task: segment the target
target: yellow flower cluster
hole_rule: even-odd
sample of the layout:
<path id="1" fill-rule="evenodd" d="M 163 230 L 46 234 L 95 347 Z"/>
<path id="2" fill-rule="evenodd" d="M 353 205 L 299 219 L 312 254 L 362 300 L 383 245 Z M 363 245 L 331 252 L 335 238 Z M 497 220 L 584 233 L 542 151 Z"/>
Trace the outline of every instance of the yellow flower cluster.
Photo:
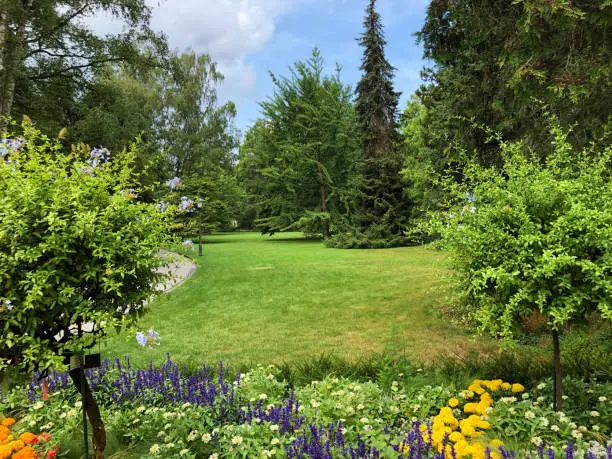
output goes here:
<path id="1" fill-rule="evenodd" d="M 431 432 L 431 439 L 426 425 L 421 425 L 420 429 L 424 440 L 430 442 L 441 452 L 445 449 L 445 457 L 450 458 L 455 457 L 457 458 L 470 457 L 474 459 L 484 459 L 486 455 L 487 444 L 481 438 L 491 426 L 487 419 L 487 414 L 494 402 L 491 393 L 501 391 L 523 392 L 525 388 L 519 384 L 510 384 L 499 379 L 493 380 L 476 380 L 472 382 L 467 389 L 460 393 L 460 398 L 454 398 L 449 399 L 447 406 L 441 408 L 438 415 L 434 417 Z M 499 440 L 493 440 L 488 443 L 491 458 L 500 459 L 499 448 L 503 443 Z M 461 397 L 466 401 L 461 411 Z M 454 448 L 454 457 L 451 453 Z"/>

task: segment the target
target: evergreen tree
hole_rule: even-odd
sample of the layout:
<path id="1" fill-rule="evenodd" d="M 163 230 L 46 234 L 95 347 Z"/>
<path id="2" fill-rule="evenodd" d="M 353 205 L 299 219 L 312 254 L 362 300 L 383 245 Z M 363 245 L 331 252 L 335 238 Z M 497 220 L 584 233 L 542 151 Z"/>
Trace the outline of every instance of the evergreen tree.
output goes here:
<path id="1" fill-rule="evenodd" d="M 392 82 L 395 70 L 385 58 L 384 48 L 386 44 L 380 16 L 375 9 L 376 0 L 370 0 L 364 21 L 364 31 L 358 42 L 364 49 L 361 68 L 363 75 L 356 89 L 357 99 L 356 106 L 361 132 L 363 163 L 363 177 L 361 189 L 357 199 L 353 231 L 340 235 L 328 245 L 347 248 L 384 247 L 402 245 L 407 241 L 403 236 L 408 213 L 407 204 L 404 194 L 404 183 L 400 173 L 402 162 L 400 139 L 397 127 L 399 93 L 394 91 Z"/>

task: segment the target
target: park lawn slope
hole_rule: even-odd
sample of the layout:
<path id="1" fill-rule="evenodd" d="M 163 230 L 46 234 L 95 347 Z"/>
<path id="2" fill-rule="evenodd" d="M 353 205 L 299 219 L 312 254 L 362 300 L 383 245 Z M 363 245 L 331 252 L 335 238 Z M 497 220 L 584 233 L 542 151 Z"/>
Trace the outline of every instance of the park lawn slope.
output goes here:
<path id="1" fill-rule="evenodd" d="M 339 250 L 324 248 L 321 242 L 303 239 L 299 233 L 282 233 L 272 237 L 240 232 L 206 237 L 203 256 L 198 259 L 199 266 L 195 274 L 177 289 L 151 303 L 151 312 L 140 319 L 139 328 L 144 331 L 152 327 L 162 336 L 161 346 L 140 349 L 132 333 L 110 338 L 102 348 L 106 356 L 129 355 L 137 364 L 153 359 L 159 362 L 168 353 L 178 362 L 225 361 L 240 363 L 275 363 L 329 354 L 352 360 L 383 352 L 406 353 L 428 362 L 438 355 L 462 355 L 480 345 L 465 333 L 441 319 L 437 311 L 444 301 L 445 289 L 448 285 L 448 269 L 441 253 L 426 247 L 411 247 L 375 250 Z"/>

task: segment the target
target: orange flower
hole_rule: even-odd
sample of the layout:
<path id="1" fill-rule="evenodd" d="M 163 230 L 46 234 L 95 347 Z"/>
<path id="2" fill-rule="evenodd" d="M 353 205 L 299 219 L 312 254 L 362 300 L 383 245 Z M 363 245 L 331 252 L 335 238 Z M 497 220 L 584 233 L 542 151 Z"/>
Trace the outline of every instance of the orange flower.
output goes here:
<path id="1" fill-rule="evenodd" d="M 6 426 L 2 425 L 0 425 L 0 442 L 6 441 L 9 435 L 10 435 L 10 431 Z"/>
<path id="2" fill-rule="evenodd" d="M 17 440 L 10 442 L 8 445 L 12 447 L 13 451 L 18 451 L 24 448 L 25 447 L 25 443 L 21 440 Z"/>
<path id="3" fill-rule="evenodd" d="M 9 418 L 11 417 L 3 419 L 1 424 L 6 427 L 10 427 L 11 426 L 16 422 L 14 418 Z"/>
<path id="4" fill-rule="evenodd" d="M 34 444 L 38 442 L 38 436 L 30 432 L 26 432 L 22 434 L 21 434 L 19 438 L 21 440 L 25 443 L 29 445 Z"/>
<path id="5" fill-rule="evenodd" d="M 26 447 L 17 452 L 17 453 L 13 454 L 12 459 L 36 459 L 36 453 L 32 447 L 28 446 L 26 446 Z"/>
<path id="6" fill-rule="evenodd" d="M 0 459 L 7 459 L 11 457 L 13 451 L 11 447 L 7 445 L 0 445 Z"/>

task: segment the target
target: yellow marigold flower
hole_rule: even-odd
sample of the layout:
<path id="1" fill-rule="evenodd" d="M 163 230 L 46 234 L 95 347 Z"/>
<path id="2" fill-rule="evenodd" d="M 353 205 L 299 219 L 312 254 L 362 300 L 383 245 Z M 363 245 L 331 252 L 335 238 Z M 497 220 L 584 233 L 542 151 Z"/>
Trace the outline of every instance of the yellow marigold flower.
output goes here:
<path id="1" fill-rule="evenodd" d="M 511 387 L 510 383 L 504 382 L 500 386 L 502 390 L 509 390 Z"/>
<path id="2" fill-rule="evenodd" d="M 449 407 L 454 408 L 458 406 L 459 404 L 459 400 L 456 398 L 451 398 L 448 402 Z"/>
<path id="3" fill-rule="evenodd" d="M 477 424 L 477 427 L 481 429 L 485 429 L 485 430 L 490 428 L 491 424 L 488 421 L 482 420 Z"/>
<path id="4" fill-rule="evenodd" d="M 516 384 L 512 384 L 511 389 L 513 393 L 519 393 L 524 391 L 525 390 L 524 386 L 518 383 L 514 383 Z"/>
<path id="5" fill-rule="evenodd" d="M 492 448 L 493 449 L 497 449 L 502 446 L 503 446 L 504 443 L 500 440 L 498 439 L 492 439 L 489 444 Z"/>
<path id="6" fill-rule="evenodd" d="M 464 407 L 464 411 L 466 414 L 475 413 L 476 411 L 476 404 L 474 403 L 467 403 Z"/>
<path id="7" fill-rule="evenodd" d="M 464 423 L 466 424 L 461 425 L 461 433 L 466 437 L 470 437 L 475 435 L 476 431 L 473 426 L 472 426 L 468 423 Z"/>
<path id="8" fill-rule="evenodd" d="M 440 409 L 440 416 L 445 417 L 449 416 L 453 416 L 452 409 L 446 406 Z"/>
<path id="9" fill-rule="evenodd" d="M 437 445 L 441 443 L 446 435 L 446 432 L 443 430 L 437 430 L 432 433 L 432 444 Z"/>
<path id="10" fill-rule="evenodd" d="M 398 446 L 398 450 L 401 454 L 405 454 L 408 453 L 410 448 L 408 444 L 402 441 Z"/>
<path id="11" fill-rule="evenodd" d="M 481 422 L 480 416 L 476 415 L 470 415 L 465 421 L 464 419 L 465 423 L 466 423 L 474 427 L 477 427 L 479 422 Z"/>
<path id="12" fill-rule="evenodd" d="M 454 446 L 456 455 L 459 458 L 461 458 L 469 455 L 469 443 L 464 439 L 457 441 Z"/>
<path id="13" fill-rule="evenodd" d="M 460 432 L 454 431 L 456 432 L 452 432 L 449 436 L 449 440 L 454 443 L 456 443 L 464 439 L 464 437 Z"/>
<path id="14" fill-rule="evenodd" d="M 429 427 L 425 424 L 420 424 L 419 427 L 419 431 L 422 432 L 427 432 L 428 428 Z"/>
<path id="15" fill-rule="evenodd" d="M 477 393 L 477 389 L 481 389 L 480 385 L 472 384 L 469 386 L 468 387 L 468 391 L 470 391 L 476 393 Z"/>
<path id="16" fill-rule="evenodd" d="M 485 459 L 486 455 L 486 448 L 483 444 L 479 443 L 474 443 L 476 444 L 470 445 L 470 452 L 472 456 L 472 459 Z"/>

